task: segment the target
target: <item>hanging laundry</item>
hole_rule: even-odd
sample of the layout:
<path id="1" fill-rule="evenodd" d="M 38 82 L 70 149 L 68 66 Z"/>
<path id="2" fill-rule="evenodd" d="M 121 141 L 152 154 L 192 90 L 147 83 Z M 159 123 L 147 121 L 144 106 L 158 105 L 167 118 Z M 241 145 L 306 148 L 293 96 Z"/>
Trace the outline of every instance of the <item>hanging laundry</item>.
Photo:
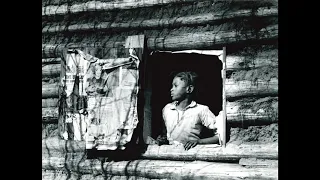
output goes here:
<path id="1" fill-rule="evenodd" d="M 88 116 L 89 122 L 88 132 L 86 142 L 87 150 L 95 147 L 99 150 L 107 150 L 124 149 L 126 144 L 131 141 L 134 130 L 138 124 L 137 109 L 138 81 L 138 70 L 137 63 L 131 58 L 120 58 L 116 59 L 100 60 L 97 61 L 103 64 L 102 69 L 101 80 L 97 81 L 97 77 L 92 78 L 87 89 L 88 99 L 88 106 L 87 110 L 90 115 Z M 101 92 L 97 90 L 101 88 Z"/>
<path id="2" fill-rule="evenodd" d="M 65 109 L 65 122 L 66 126 L 64 135 L 64 139 L 81 140 L 85 139 L 87 148 L 97 147 L 99 149 L 113 150 L 118 149 L 124 149 L 126 144 L 131 141 L 134 130 L 138 124 L 137 109 L 138 81 L 139 74 L 138 71 L 139 60 L 134 50 L 131 50 L 128 58 L 104 59 L 99 59 L 76 49 L 77 50 L 71 50 L 64 56 L 66 68 L 63 84 L 65 93 L 65 100 L 67 105 Z"/>
<path id="3" fill-rule="evenodd" d="M 74 86 L 76 76 L 80 77 L 79 78 L 79 95 L 81 96 L 85 96 L 86 94 L 84 87 L 88 86 L 87 85 L 87 80 L 86 78 L 88 69 L 90 65 L 90 63 L 94 63 L 99 59 L 81 51 L 76 49 L 76 50 L 70 52 L 66 54 L 64 58 L 66 62 L 65 81 L 65 88 L 66 96 L 68 97 L 72 93 Z"/>
<path id="4" fill-rule="evenodd" d="M 66 105 L 63 111 L 65 116 L 65 120 L 66 126 L 63 136 L 66 139 L 79 140 L 83 140 L 84 135 L 86 131 L 87 124 L 86 120 L 87 112 L 86 110 L 87 106 L 87 95 L 85 89 L 87 85 L 86 77 L 87 71 L 91 63 L 97 61 L 98 59 L 81 51 L 76 49 L 74 50 L 71 49 L 66 52 L 63 57 L 65 65 L 65 73 L 62 79 L 62 85 L 64 88 L 64 99 L 62 99 Z"/>

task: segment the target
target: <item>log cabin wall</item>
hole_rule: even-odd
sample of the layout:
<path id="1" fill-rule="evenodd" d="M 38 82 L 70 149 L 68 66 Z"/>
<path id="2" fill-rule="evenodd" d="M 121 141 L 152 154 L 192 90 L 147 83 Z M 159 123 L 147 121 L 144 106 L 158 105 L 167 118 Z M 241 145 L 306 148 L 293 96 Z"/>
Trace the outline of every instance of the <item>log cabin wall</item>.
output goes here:
<path id="1" fill-rule="evenodd" d="M 204 179 L 220 178 L 225 179 L 247 178 L 252 179 L 277 179 L 278 107 L 278 9 L 276 0 L 252 1 L 204 1 L 186 0 L 182 1 L 164 0 L 152 0 L 148 1 L 134 0 L 113 1 L 105 0 L 98 1 L 78 0 L 73 1 L 65 0 L 57 0 L 53 1 L 43 0 L 42 9 L 42 80 L 43 168 L 43 179 L 53 179 L 57 178 L 68 179 L 166 179 L 177 177 L 190 178 L 200 177 Z M 97 160 L 90 160 L 86 158 L 84 142 L 74 142 L 59 140 L 58 136 L 58 85 L 61 67 L 60 63 L 62 50 L 66 47 L 92 47 L 115 48 L 124 43 L 126 36 L 144 34 L 147 39 L 147 51 L 160 50 L 215 49 L 222 49 L 223 45 L 227 47 L 227 72 L 226 86 L 227 108 L 227 121 L 231 128 L 229 141 L 225 150 L 214 150 L 203 147 L 197 147 L 184 154 L 180 149 L 164 146 L 156 147 L 150 146 L 140 160 L 103 163 Z M 214 167 L 218 171 L 212 171 L 209 167 Z M 196 171 L 198 167 L 203 171 Z"/>

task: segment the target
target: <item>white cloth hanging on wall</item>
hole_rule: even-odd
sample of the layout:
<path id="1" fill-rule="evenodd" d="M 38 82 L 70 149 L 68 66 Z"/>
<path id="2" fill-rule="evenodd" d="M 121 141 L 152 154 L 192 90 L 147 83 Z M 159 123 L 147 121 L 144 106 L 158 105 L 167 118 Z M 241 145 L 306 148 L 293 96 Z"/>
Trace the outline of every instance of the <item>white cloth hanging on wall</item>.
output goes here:
<path id="1" fill-rule="evenodd" d="M 67 51 L 64 57 L 65 61 L 65 75 L 62 80 L 66 96 L 66 100 L 67 106 L 66 112 L 65 123 L 69 123 L 69 128 L 65 129 L 65 131 L 63 135 L 65 139 L 79 140 L 79 141 L 84 139 L 84 134 L 86 133 L 88 124 L 86 116 L 83 114 L 85 111 L 82 97 L 87 96 L 85 89 L 87 85 L 87 81 L 86 74 L 87 76 L 87 71 L 91 63 L 97 61 L 98 58 L 96 58 L 77 49 L 71 49 Z M 75 91 L 75 82 L 77 75 L 79 79 L 79 83 L 77 85 L 78 88 Z M 71 97 L 71 93 L 75 93 L 73 97 Z M 83 103 L 80 105 L 76 103 Z M 72 137 L 69 136 L 72 134 Z"/>
<path id="2" fill-rule="evenodd" d="M 134 130 L 138 124 L 137 107 L 138 83 L 138 69 L 136 60 L 128 58 L 119 58 L 117 59 L 110 59 L 104 62 L 102 76 L 106 77 L 103 89 L 105 94 L 101 95 L 95 93 L 91 94 L 88 93 L 88 102 L 89 124 L 86 142 L 86 148 L 90 149 L 94 147 L 100 150 L 107 150 L 124 149 L 126 144 L 131 140 Z M 100 60 L 98 61 L 101 63 L 104 61 Z"/>
<path id="3" fill-rule="evenodd" d="M 69 124 L 64 135 L 65 139 L 80 140 L 85 139 L 87 150 L 94 146 L 101 150 L 105 150 L 124 149 L 126 144 L 131 140 L 134 130 L 138 124 L 137 105 L 139 70 L 138 72 L 139 60 L 132 48 L 128 58 L 104 59 L 97 58 L 83 52 L 80 50 L 76 49 L 68 51 L 65 56 L 66 69 L 64 79 L 64 84 L 67 101 L 70 100 L 68 107 L 71 107 L 66 113 L 65 123 Z M 82 109 L 78 109 L 76 105 L 77 101 L 70 101 L 80 97 L 86 97 L 87 100 L 86 115 L 84 115 Z M 75 82 L 77 75 L 79 78 L 79 84 L 75 87 Z M 73 88 L 78 87 L 78 89 Z"/>
<path id="4" fill-rule="evenodd" d="M 80 50 L 76 49 L 76 50 L 72 51 L 72 53 L 67 53 L 65 58 L 66 62 L 66 67 L 65 84 L 66 90 L 65 90 L 67 97 L 72 93 L 75 81 L 76 76 L 79 76 L 79 95 L 82 96 L 86 96 L 85 87 L 87 87 L 87 79 L 86 77 L 87 73 L 90 63 L 92 63 L 98 60 L 99 59 L 88 54 L 86 54 Z"/>

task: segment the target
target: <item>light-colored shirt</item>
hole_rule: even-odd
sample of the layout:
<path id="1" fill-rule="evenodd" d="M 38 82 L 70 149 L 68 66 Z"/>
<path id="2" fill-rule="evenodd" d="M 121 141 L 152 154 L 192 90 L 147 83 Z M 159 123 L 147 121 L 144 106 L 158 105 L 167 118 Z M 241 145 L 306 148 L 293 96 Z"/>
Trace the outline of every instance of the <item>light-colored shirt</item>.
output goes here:
<path id="1" fill-rule="evenodd" d="M 199 104 L 193 101 L 183 110 L 177 110 L 177 101 L 170 103 L 165 106 L 162 111 L 162 115 L 166 126 L 167 132 L 167 138 L 170 144 L 172 144 L 175 142 L 185 143 L 190 140 L 196 140 L 200 139 L 200 134 L 203 128 L 206 127 L 214 130 L 215 134 L 212 135 L 217 135 L 216 118 L 214 114 L 210 110 L 207 106 Z"/>

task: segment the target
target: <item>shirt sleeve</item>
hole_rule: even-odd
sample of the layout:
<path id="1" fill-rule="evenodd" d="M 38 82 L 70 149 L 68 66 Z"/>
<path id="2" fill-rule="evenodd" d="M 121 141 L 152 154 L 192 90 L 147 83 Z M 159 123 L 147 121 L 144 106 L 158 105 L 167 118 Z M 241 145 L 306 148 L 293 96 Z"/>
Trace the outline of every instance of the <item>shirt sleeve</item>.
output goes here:
<path id="1" fill-rule="evenodd" d="M 163 121 L 164 125 L 163 123 L 164 127 L 162 127 L 162 131 L 161 131 L 163 135 L 167 136 L 167 124 L 166 120 L 165 111 L 166 105 L 162 110 L 162 115 Z"/>
<path id="2" fill-rule="evenodd" d="M 172 145 L 173 141 L 168 131 L 167 119 L 166 117 L 168 116 L 166 116 L 169 105 L 167 104 L 162 110 L 162 117 L 164 122 L 165 128 L 165 133 L 166 137 L 169 142 L 170 145 L 171 143 Z"/>
<path id="3" fill-rule="evenodd" d="M 201 119 L 202 124 L 208 128 L 214 130 L 214 135 L 218 136 L 219 140 L 219 144 L 222 145 L 221 132 L 221 121 L 222 113 L 218 113 L 220 114 L 216 117 L 210 110 L 206 105 L 205 107 L 201 113 L 202 118 Z"/>
<path id="4" fill-rule="evenodd" d="M 162 117 L 165 124 L 166 126 L 166 118 L 165 113 L 166 105 L 162 110 Z"/>
<path id="5" fill-rule="evenodd" d="M 201 112 L 200 114 L 201 118 L 201 121 L 204 126 L 210 129 L 217 129 L 216 124 L 215 126 L 216 121 L 216 117 L 215 116 L 206 105 Z"/>

